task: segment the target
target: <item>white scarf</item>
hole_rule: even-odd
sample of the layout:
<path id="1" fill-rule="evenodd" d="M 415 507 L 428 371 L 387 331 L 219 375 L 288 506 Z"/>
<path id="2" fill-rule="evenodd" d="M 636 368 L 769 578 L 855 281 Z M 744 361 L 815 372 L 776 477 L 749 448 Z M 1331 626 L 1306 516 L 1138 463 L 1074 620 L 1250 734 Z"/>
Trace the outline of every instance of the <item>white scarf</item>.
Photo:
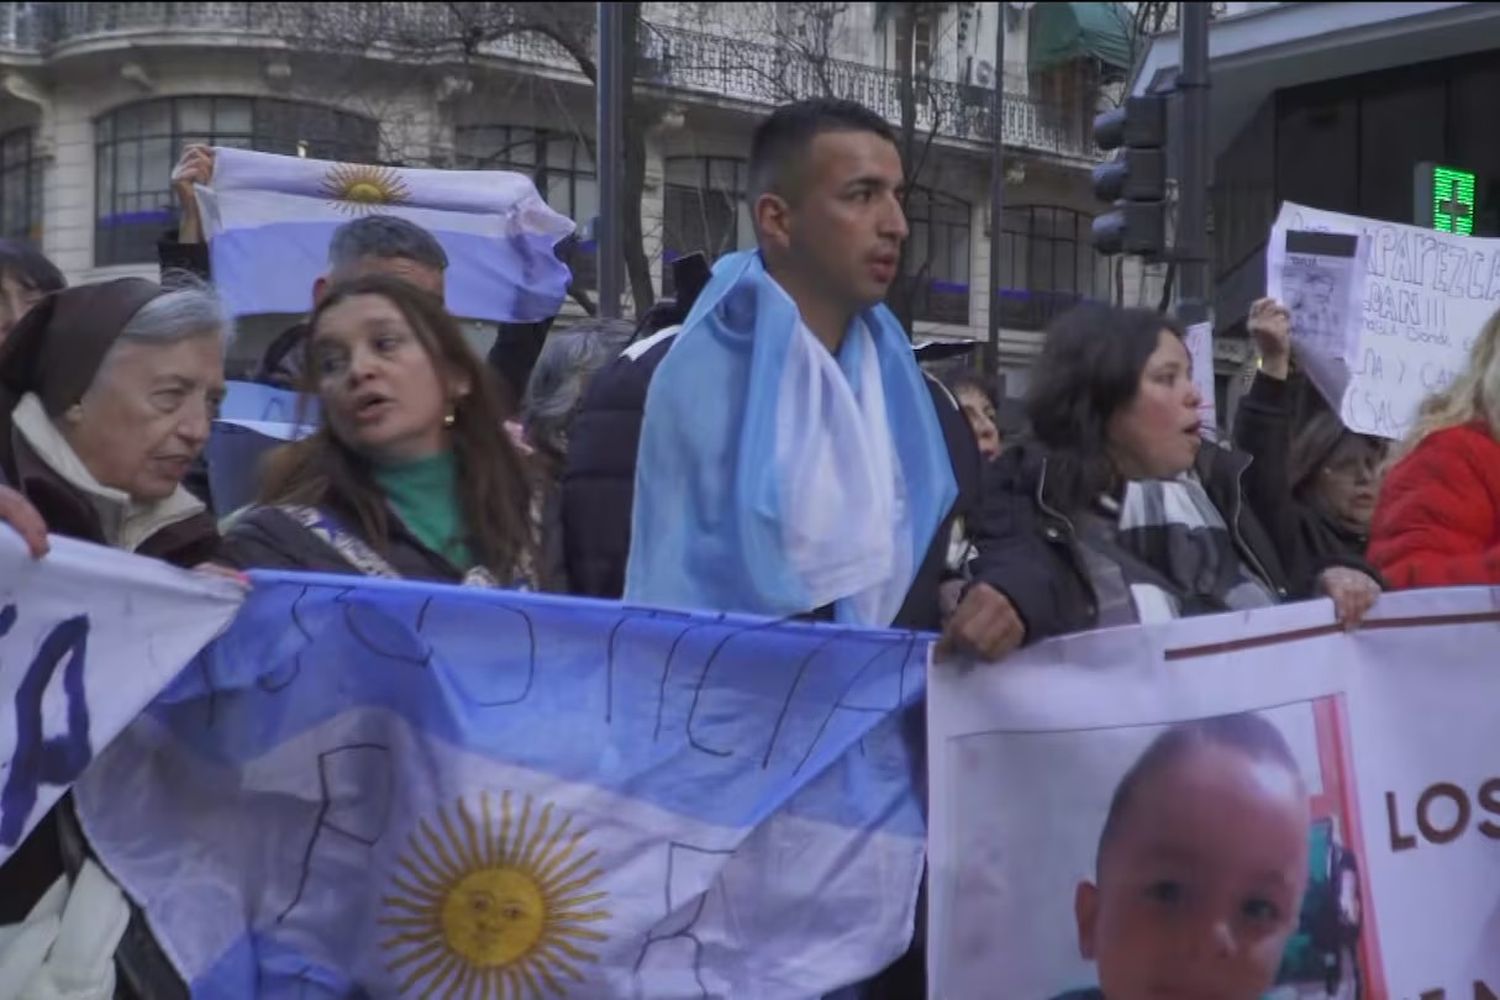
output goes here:
<path id="1" fill-rule="evenodd" d="M 864 321 L 855 322 L 849 333 L 859 354 L 858 385 L 853 387 L 835 359 L 800 320 L 788 350 L 776 411 L 775 458 L 782 484 L 783 538 L 787 559 L 805 582 L 815 608 L 848 599 L 860 624 L 887 627 L 900 611 L 913 575 L 910 516 L 904 479 L 891 434 L 875 344 Z"/>

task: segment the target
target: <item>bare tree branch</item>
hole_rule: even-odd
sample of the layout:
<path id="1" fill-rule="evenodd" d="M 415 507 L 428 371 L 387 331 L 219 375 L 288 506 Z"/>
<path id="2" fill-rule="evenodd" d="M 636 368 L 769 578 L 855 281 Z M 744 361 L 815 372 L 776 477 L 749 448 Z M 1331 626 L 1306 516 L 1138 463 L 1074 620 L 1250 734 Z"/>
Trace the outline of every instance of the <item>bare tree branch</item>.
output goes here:
<path id="1" fill-rule="evenodd" d="M 847 58 L 850 2 L 807 2 L 742 5 L 733 17 L 750 28 L 743 44 L 725 43 L 722 31 L 702 35 L 666 24 L 658 29 L 640 20 L 641 4 L 631 4 L 625 60 L 636 86 L 627 104 L 622 217 L 630 289 L 639 313 L 654 299 L 647 247 L 660 233 L 656 226 L 647 234 L 640 212 L 645 180 L 645 137 L 672 91 L 661 91 L 663 72 L 672 86 L 782 103 L 819 95 L 859 100 L 895 120 L 899 105 L 903 157 L 909 181 L 916 183 L 929 169 L 938 132 L 958 126 L 963 135 L 970 96 L 961 84 L 933 79 L 913 67 L 909 29 L 902 72 L 888 74 Z M 384 58 L 412 73 L 449 66 L 501 68 L 475 77 L 491 87 L 496 79 L 510 79 L 517 99 L 551 107 L 536 118 L 561 124 L 550 129 L 570 134 L 599 162 L 592 128 L 572 114 L 568 88 L 599 85 L 593 4 L 444 2 L 427 4 L 353 5 L 276 4 L 282 30 L 302 43 L 361 56 Z M 932 26 L 931 50 L 949 52 L 958 22 L 936 18 L 950 3 L 890 5 L 922 14 Z M 410 122 L 411 141 L 383 135 L 397 160 L 406 146 L 419 147 L 423 121 Z M 717 205 L 699 203 L 701 230 L 717 243 Z M 514 166 L 513 145 L 488 153 L 485 163 Z M 391 133 L 393 112 L 372 107 L 371 112 Z M 704 18 L 723 18 L 718 5 L 702 4 Z M 934 65 L 961 65 L 962 55 L 931 60 Z M 517 61 L 538 67 L 509 72 Z M 691 25 L 696 19 L 679 14 L 677 21 Z"/>

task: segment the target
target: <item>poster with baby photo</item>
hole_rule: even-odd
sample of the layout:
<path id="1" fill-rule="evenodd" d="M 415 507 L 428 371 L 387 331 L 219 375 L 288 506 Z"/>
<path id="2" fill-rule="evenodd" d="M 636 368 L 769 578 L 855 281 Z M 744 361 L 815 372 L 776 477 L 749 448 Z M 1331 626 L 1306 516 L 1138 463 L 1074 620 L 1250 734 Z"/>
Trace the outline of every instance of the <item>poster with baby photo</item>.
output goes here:
<path id="1" fill-rule="evenodd" d="M 1491 746 L 1500 716 L 1500 677 L 1492 661 L 1500 614 L 1488 593 L 1458 591 L 1387 595 L 1360 633 L 1344 634 L 1322 602 L 1092 633 L 1043 644 L 996 665 L 933 663 L 928 688 L 930 892 L 927 935 L 929 996 L 943 1000 L 1144 1000 L 1151 997 L 1203 1000 L 1419 1000 L 1496 1000 L 1500 995 L 1500 766 Z"/>
<path id="2" fill-rule="evenodd" d="M 1359 862 L 1338 746 L 1338 699 L 1330 698 L 1267 710 L 1154 725 L 1079 731 L 972 734 L 956 742 L 957 769 L 993 779 L 993 794 L 963 813 L 952 843 L 961 856 L 1028 855 L 1028 865 L 976 865 L 977 880 L 1004 872 L 1003 884 L 971 887 L 952 910 L 953 948 L 988 955 L 1009 984 L 1006 996 L 1067 1000 L 1166 997 L 1366 998 L 1372 996 L 1360 960 Z M 1015 931 L 996 949 L 990 920 L 997 899 Z"/>

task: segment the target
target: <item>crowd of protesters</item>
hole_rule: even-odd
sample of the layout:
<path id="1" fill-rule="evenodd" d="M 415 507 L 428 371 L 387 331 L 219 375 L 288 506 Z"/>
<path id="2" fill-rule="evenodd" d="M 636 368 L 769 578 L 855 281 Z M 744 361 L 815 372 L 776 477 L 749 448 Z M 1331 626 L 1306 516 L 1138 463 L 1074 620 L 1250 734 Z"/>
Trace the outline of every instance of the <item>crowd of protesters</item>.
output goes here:
<path id="1" fill-rule="evenodd" d="M 1054 321 L 1032 373 L 1023 415 L 967 370 L 939 380 L 923 369 L 885 300 L 907 236 L 897 138 L 880 117 L 850 102 L 819 100 L 779 108 L 754 134 L 748 199 L 758 246 L 704 267 L 701 257 L 680 262 L 676 296 L 634 325 L 604 321 L 504 332 L 486 363 L 442 305 L 446 257 L 435 239 L 407 221 L 378 215 L 344 225 L 312 290 L 313 312 L 274 341 L 254 377 L 317 399 L 317 430 L 269 455 L 252 505 L 216 522 L 198 475 L 222 395 L 228 322 L 215 296 L 191 186 L 212 183 L 212 151 L 190 148 L 173 177 L 184 207 L 182 230 L 163 244 L 164 283 L 128 279 L 71 287 L 41 255 L 14 243 L 0 247 L 0 514 L 44 559 L 50 532 L 218 574 L 273 568 L 551 591 L 664 605 L 935 631 L 947 651 L 995 663 L 1023 645 L 1072 632 L 1330 596 L 1338 622 L 1356 628 L 1383 588 L 1500 583 L 1500 315 L 1479 332 L 1467 371 L 1425 404 L 1409 438 L 1395 445 L 1349 432 L 1293 371 L 1289 311 L 1273 300 L 1256 302 L 1247 323 L 1262 360 L 1227 441 L 1206 438 L 1182 325 L 1154 311 L 1084 305 Z M 0 873 L 0 922 L 16 921 L 64 869 L 57 826 L 69 824 L 66 800 Z M 858 995 L 921 996 L 920 948 Z"/>

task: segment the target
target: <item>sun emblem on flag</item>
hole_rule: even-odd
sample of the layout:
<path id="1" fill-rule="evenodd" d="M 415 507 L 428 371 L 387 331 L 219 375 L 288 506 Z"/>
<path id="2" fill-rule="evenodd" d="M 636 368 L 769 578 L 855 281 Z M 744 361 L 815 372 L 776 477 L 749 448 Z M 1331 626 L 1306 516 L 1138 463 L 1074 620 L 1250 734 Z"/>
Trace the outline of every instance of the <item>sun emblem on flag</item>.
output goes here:
<path id="1" fill-rule="evenodd" d="M 517 820 L 509 791 L 502 793 L 497 817 L 487 794 L 481 795 L 477 817 L 460 797 L 452 813 L 440 808 L 434 825 L 422 819 L 397 864 L 400 871 L 391 877 L 392 894 L 384 896 L 380 923 L 394 932 L 380 944 L 392 973 L 404 977 L 400 993 L 419 990 L 422 997 L 475 995 L 508 1000 L 543 996 L 567 996 L 561 979 L 583 982 L 582 964 L 598 961 L 585 945 L 607 939 L 593 927 L 611 916 L 600 904 L 608 894 L 589 888 L 604 872 L 593 864 L 598 852 L 581 850 L 586 830 L 574 829 L 571 815 L 555 823 L 552 804 L 543 805 L 533 824 L 533 799 L 526 795 Z"/>
<path id="2" fill-rule="evenodd" d="M 340 210 L 352 215 L 367 215 L 376 211 L 382 206 L 401 205 L 410 199 L 410 191 L 404 179 L 395 168 L 370 165 L 336 164 L 329 169 L 322 182 L 322 192 Z"/>

